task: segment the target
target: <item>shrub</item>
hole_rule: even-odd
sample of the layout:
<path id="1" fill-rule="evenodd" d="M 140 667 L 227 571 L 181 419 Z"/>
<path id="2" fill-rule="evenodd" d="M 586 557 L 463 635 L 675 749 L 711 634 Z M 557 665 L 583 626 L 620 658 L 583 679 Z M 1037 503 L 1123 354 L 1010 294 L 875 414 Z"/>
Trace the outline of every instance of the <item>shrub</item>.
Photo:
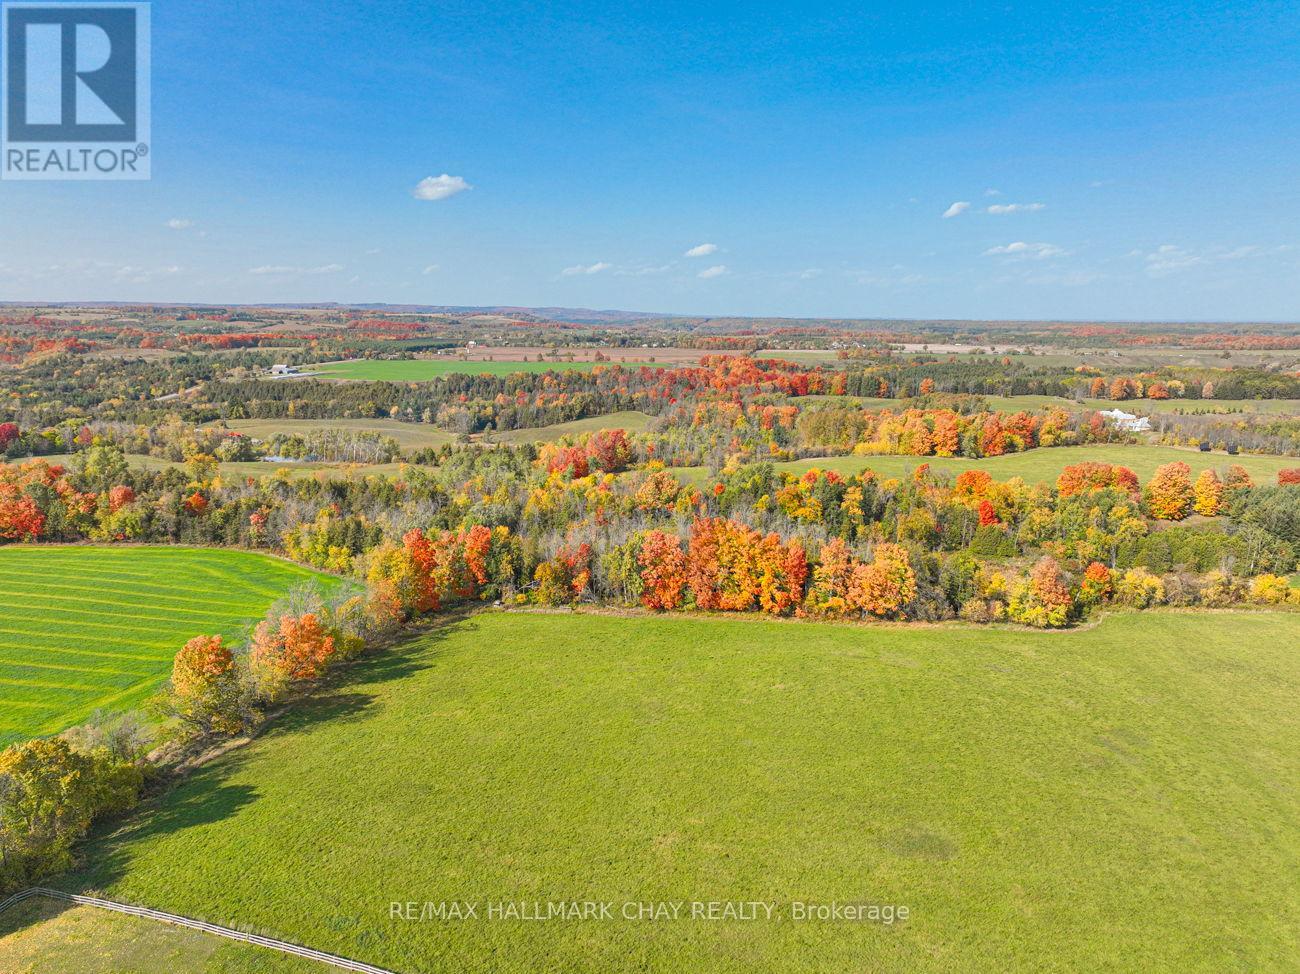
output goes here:
<path id="1" fill-rule="evenodd" d="M 1159 577 L 1142 568 L 1138 567 L 1127 570 L 1118 580 L 1115 586 L 1115 601 L 1137 608 L 1143 608 L 1163 603 L 1166 597 L 1165 586 Z"/>
<path id="2" fill-rule="evenodd" d="M 1250 597 L 1253 602 L 1268 605 L 1279 605 L 1294 601 L 1294 594 L 1288 578 L 1272 574 L 1263 574 L 1252 580 L 1250 587 Z"/>

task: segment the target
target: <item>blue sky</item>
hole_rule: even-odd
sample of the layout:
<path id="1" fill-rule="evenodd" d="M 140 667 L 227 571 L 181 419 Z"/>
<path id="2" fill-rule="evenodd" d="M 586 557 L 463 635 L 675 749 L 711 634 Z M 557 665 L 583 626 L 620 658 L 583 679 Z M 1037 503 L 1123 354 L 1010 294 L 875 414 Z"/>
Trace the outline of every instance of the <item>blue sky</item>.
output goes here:
<path id="1" fill-rule="evenodd" d="M 139 183 L 0 182 L 0 300 L 318 301 L 582 306 L 682 313 L 876 317 L 1300 320 L 1300 7 L 1293 3 L 1137 4 L 874 5 L 212 2 L 153 3 L 153 180 Z"/>

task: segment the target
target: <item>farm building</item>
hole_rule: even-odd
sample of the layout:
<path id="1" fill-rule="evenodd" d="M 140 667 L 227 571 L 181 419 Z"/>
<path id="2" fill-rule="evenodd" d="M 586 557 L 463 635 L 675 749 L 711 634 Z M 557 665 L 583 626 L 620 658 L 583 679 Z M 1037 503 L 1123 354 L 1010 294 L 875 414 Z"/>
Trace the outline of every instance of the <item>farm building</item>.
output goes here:
<path id="1" fill-rule="evenodd" d="M 1133 414 L 1117 409 L 1100 411 L 1100 415 L 1104 417 L 1111 425 L 1120 430 L 1131 432 L 1145 432 L 1151 429 L 1149 417 L 1139 417 Z"/>

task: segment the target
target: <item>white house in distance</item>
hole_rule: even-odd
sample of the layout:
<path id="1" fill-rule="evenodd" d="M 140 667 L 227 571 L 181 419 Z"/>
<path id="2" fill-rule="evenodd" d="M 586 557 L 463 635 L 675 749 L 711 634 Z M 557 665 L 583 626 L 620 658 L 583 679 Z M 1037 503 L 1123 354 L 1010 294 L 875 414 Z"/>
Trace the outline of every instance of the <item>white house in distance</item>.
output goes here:
<path id="1" fill-rule="evenodd" d="M 273 364 L 269 373 L 274 376 L 284 376 L 298 374 L 298 369 L 296 366 L 284 364 Z"/>
<path id="2" fill-rule="evenodd" d="M 1150 431 L 1151 427 L 1149 418 L 1137 416 L 1118 409 L 1101 410 L 1100 414 L 1114 427 L 1121 430 L 1131 432 L 1141 432 Z"/>

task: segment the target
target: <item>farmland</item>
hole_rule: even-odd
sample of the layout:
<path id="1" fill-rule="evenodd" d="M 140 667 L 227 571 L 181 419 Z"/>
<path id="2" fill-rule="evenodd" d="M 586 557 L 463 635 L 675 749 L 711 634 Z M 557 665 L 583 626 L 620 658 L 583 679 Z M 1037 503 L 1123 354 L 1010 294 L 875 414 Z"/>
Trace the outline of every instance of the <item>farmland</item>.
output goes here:
<path id="1" fill-rule="evenodd" d="M 358 360 L 328 364 L 313 368 L 310 374 L 324 378 L 359 381 L 426 382 L 451 374 L 506 376 L 517 372 L 538 373 L 550 371 L 589 371 L 594 368 L 611 364 L 588 361 L 466 361 L 450 358 L 433 359 Z M 626 368 L 650 367 L 657 368 L 670 367 L 663 363 L 641 362 L 619 362 Z"/>
<path id="2" fill-rule="evenodd" d="M 653 417 L 638 411 L 624 411 L 543 427 L 520 429 L 488 434 L 489 442 L 501 444 L 517 444 L 531 442 L 551 442 L 566 436 L 571 436 L 607 429 L 623 429 L 630 433 L 646 430 L 654 421 Z"/>
<path id="3" fill-rule="evenodd" d="M 1194 400 L 1182 399 L 1152 400 L 1148 399 L 1117 401 L 1091 398 L 1071 399 L 1057 396 L 1035 395 L 1000 396 L 991 395 L 982 397 L 991 409 L 1004 412 L 1037 411 L 1057 407 L 1073 412 L 1082 411 L 1120 410 L 1141 416 L 1157 416 L 1163 414 L 1184 414 L 1300 416 L 1300 400 L 1291 399 L 1235 400 Z M 868 410 L 908 408 L 908 402 L 903 399 L 848 396 L 814 395 L 799 398 L 805 404 L 827 403 Z"/>
<path id="4" fill-rule="evenodd" d="M 934 471 L 954 474 L 969 469 L 986 469 L 997 481 L 1019 477 L 1030 483 L 1055 480 L 1065 466 L 1087 461 L 1097 461 L 1129 467 L 1142 480 L 1148 479 L 1160 465 L 1179 461 L 1187 463 L 1195 473 L 1203 469 L 1222 469 L 1231 464 L 1240 464 L 1259 483 L 1273 483 L 1279 470 L 1296 467 L 1300 462 L 1296 457 L 1261 455 L 1229 456 L 1221 452 L 1206 452 L 1165 446 L 1096 444 L 1087 446 L 1054 447 L 984 458 L 951 457 L 869 456 L 843 456 L 806 459 L 776 463 L 777 469 L 798 474 L 814 468 L 847 476 L 869 469 L 884 477 L 903 477 L 925 463 Z M 700 467 L 681 467 L 673 469 L 684 481 L 699 482 L 707 478 L 707 469 Z"/>
<path id="5" fill-rule="evenodd" d="M 436 448 L 452 441 L 454 437 L 449 433 L 429 424 L 413 423 L 382 419 L 336 418 L 313 420 L 279 418 L 250 420 L 226 420 L 219 424 L 206 424 L 210 426 L 218 425 L 247 436 L 265 440 L 278 433 L 303 435 L 325 431 L 347 431 L 376 434 L 394 438 L 404 450 L 416 450 L 429 447 Z"/>
<path id="6" fill-rule="evenodd" d="M 328 974 L 333 968 L 259 947 L 237 943 L 197 931 L 184 930 L 155 921 L 102 911 L 88 906 L 71 907 L 42 897 L 22 902 L 0 915 L 0 937 L 4 938 L 0 952 L 6 974 L 175 974 L 179 972 L 218 972 L 231 969 L 255 971 L 259 974 Z"/>
<path id="7" fill-rule="evenodd" d="M 1112 616 L 1088 630 L 1064 635 L 969 627 L 857 627 L 703 619 L 493 614 L 447 623 L 384 656 L 374 658 L 243 750 L 212 763 L 87 850 L 91 868 L 62 885 L 250 928 L 402 971 L 476 970 L 949 971 L 1105 970 L 1119 956 L 1128 970 L 1285 970 L 1297 954 L 1300 790 L 1298 616 L 1286 613 L 1147 613 Z M 911 917 L 903 924 L 754 922 L 406 922 L 389 919 L 392 900 L 833 900 L 908 905 Z"/>
<path id="8" fill-rule="evenodd" d="M 175 651 L 192 635 L 217 632 L 234 639 L 290 588 L 316 578 L 335 585 L 332 579 L 277 559 L 243 552 L 184 548 L 0 547 L 0 743 L 53 733 L 85 720 L 97 708 L 118 712 L 138 705 L 167 677 Z"/>
<path id="9" fill-rule="evenodd" d="M 216 469 L 223 480 L 230 481 L 281 475 L 297 478 L 312 476 L 325 472 L 332 479 L 345 479 L 373 474 L 397 474 L 404 465 L 398 462 L 383 464 L 357 464 L 310 461 L 282 462 L 254 461 L 219 462 Z M 141 454 L 126 455 L 127 464 L 132 468 L 148 471 L 183 470 L 187 468 L 184 463 Z M 50 463 L 74 469 L 78 459 L 77 454 L 52 454 L 41 458 Z"/>

